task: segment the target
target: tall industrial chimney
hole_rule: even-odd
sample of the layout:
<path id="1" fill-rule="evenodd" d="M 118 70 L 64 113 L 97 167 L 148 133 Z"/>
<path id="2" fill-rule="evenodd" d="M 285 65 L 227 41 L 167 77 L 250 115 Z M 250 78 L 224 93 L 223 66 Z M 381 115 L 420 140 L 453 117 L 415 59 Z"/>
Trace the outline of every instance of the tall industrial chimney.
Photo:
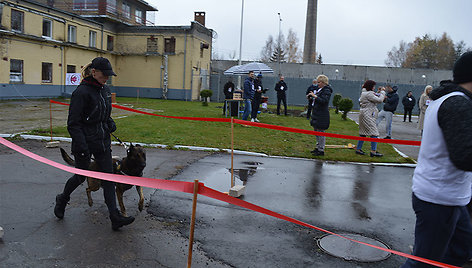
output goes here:
<path id="1" fill-rule="evenodd" d="M 315 63 L 316 59 L 316 37 L 317 15 L 317 0 L 308 0 L 307 8 L 306 23 L 305 36 L 303 56 L 303 63 Z"/>

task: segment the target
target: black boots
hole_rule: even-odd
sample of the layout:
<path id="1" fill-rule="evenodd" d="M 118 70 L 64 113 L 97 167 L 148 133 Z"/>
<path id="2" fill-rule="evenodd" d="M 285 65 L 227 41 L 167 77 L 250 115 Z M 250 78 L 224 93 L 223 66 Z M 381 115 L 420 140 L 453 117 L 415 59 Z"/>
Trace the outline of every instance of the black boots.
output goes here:
<path id="1" fill-rule="evenodd" d="M 115 232 L 116 231 L 121 227 L 132 223 L 135 219 L 133 216 L 126 217 L 122 215 L 121 214 L 118 209 L 116 209 L 110 213 L 110 219 L 112 223 L 112 228 Z"/>
<path id="2" fill-rule="evenodd" d="M 62 219 L 64 216 L 65 208 L 67 204 L 70 199 L 70 197 L 65 197 L 64 194 L 58 194 L 56 197 L 56 204 L 54 209 L 54 213 L 57 218 Z"/>

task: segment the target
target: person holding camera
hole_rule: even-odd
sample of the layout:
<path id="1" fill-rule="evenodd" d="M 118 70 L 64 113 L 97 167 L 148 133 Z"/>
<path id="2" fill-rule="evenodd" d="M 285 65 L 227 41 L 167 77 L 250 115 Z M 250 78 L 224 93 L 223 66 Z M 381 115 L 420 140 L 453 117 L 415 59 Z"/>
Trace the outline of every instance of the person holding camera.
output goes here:
<path id="1" fill-rule="evenodd" d="M 309 94 L 315 92 L 318 88 L 317 82 L 317 78 L 312 81 L 312 85 L 309 86 L 306 91 L 306 95 L 308 102 L 307 113 L 306 118 L 309 119 L 310 119 L 312 110 L 313 108 L 313 97 Z"/>
<path id="2" fill-rule="evenodd" d="M 310 123 L 314 129 L 314 131 L 320 132 L 324 132 L 328 129 L 330 124 L 329 103 L 330 98 L 333 91 L 329 84 L 329 78 L 325 75 L 318 75 L 316 82 L 318 86 L 314 92 L 311 92 L 307 95 L 313 99 L 313 110 L 311 115 L 311 119 Z M 316 149 L 310 152 L 316 156 L 324 156 L 325 143 L 326 137 L 324 136 L 316 136 Z"/>

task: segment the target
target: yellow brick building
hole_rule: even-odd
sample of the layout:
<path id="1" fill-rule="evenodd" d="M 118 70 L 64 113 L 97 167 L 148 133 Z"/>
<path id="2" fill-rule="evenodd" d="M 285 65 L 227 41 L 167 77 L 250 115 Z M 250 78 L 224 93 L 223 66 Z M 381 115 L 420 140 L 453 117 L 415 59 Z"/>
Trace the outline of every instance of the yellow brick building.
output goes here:
<path id="1" fill-rule="evenodd" d="M 195 12 L 195 20 L 188 26 L 150 26 L 146 19 L 146 11 L 158 11 L 142 0 L 76 0 L 56 1 L 52 0 L 30 1 L 8 1 L 0 1 L 0 99 L 18 98 L 23 96 L 32 97 L 53 97 L 70 94 L 76 86 L 66 85 L 67 73 L 80 73 L 81 68 L 97 56 L 109 57 L 117 76 L 109 80 L 113 92 L 120 96 L 133 96 L 190 100 L 198 99 L 200 90 L 208 88 L 212 37 L 213 31 L 204 26 L 204 12 Z"/>

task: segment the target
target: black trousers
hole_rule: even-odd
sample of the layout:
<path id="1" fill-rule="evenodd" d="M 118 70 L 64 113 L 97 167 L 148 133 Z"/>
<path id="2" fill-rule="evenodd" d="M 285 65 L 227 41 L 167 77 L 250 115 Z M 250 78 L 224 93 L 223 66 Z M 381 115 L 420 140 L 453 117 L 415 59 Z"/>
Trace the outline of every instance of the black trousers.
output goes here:
<path id="1" fill-rule="evenodd" d="M 104 199 L 110 213 L 117 209 L 116 202 L 115 183 L 110 181 L 102 180 L 101 182 L 101 186 L 103 189 Z M 98 171 L 106 173 L 113 173 L 113 166 L 111 154 L 111 149 L 106 150 L 108 151 L 97 153 L 93 153 L 94 158 L 99 168 Z M 85 181 L 85 177 L 81 175 L 75 174 L 66 182 L 63 193 L 66 197 L 70 197 L 71 193 L 81 184 Z M 91 162 L 91 156 L 80 156 L 74 155 L 75 161 L 75 167 L 81 169 L 88 170 Z"/>
<path id="2" fill-rule="evenodd" d="M 310 98 L 308 101 L 308 107 L 307 114 L 306 118 L 310 118 L 311 117 L 311 113 L 313 108 L 313 99 Z"/>
<path id="3" fill-rule="evenodd" d="M 406 121 L 407 115 L 408 113 L 409 117 L 409 122 L 411 122 L 412 112 L 412 108 L 404 108 L 404 122 Z"/>
<path id="4" fill-rule="evenodd" d="M 283 94 L 277 94 L 277 115 L 280 115 L 280 106 L 281 102 L 283 102 L 285 110 L 284 109 L 285 113 L 283 114 L 287 115 L 287 104 L 286 97 L 285 93 Z"/>
<path id="5" fill-rule="evenodd" d="M 255 96 L 253 101 L 252 103 L 251 118 L 257 118 L 257 115 L 259 110 L 261 99 L 261 97 L 259 96 Z"/>
<path id="6" fill-rule="evenodd" d="M 465 206 L 445 206 L 422 201 L 413 194 L 412 199 L 413 208 L 416 214 L 415 243 L 413 251 L 413 255 L 454 265 L 462 267 L 472 256 L 472 225 L 469 214 Z M 408 259 L 402 268 L 419 267 L 432 267 L 429 265 Z"/>

